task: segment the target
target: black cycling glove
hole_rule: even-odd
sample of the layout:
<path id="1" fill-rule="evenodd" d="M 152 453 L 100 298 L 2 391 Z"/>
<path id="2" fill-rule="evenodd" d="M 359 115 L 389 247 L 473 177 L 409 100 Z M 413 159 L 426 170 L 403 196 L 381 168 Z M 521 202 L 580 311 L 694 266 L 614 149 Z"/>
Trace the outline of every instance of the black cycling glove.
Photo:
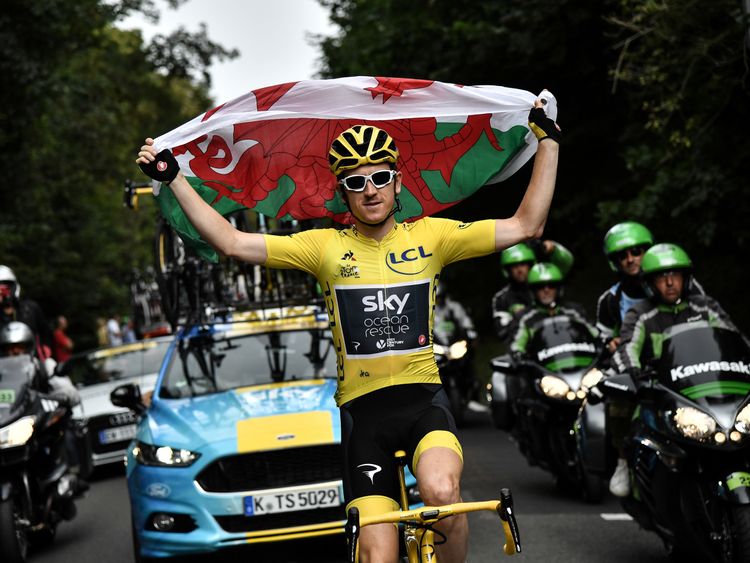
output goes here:
<path id="1" fill-rule="evenodd" d="M 179 165 L 177 161 L 169 149 L 164 149 L 156 155 L 156 159 L 152 162 L 147 164 L 139 164 L 142 171 L 147 175 L 153 179 L 168 184 L 175 179 L 180 170 Z"/>
<path id="2" fill-rule="evenodd" d="M 560 144 L 562 136 L 560 128 L 553 120 L 546 116 L 542 107 L 535 107 L 530 110 L 528 119 L 530 128 L 540 142 L 545 139 L 550 139 Z"/>

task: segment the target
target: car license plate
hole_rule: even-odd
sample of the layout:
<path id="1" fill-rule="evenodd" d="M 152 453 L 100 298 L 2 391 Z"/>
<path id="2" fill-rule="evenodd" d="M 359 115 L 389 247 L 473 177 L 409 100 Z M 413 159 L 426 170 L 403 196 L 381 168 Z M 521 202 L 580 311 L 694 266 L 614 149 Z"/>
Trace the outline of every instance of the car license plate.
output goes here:
<path id="1" fill-rule="evenodd" d="M 341 493 L 339 484 L 330 486 L 271 492 L 266 494 L 249 496 L 244 497 L 244 510 L 246 516 L 256 516 L 268 514 L 322 508 L 341 505 Z"/>
<path id="2" fill-rule="evenodd" d="M 99 431 L 99 442 L 102 444 L 108 444 L 121 441 L 130 440 L 136 436 L 136 425 L 134 424 L 118 427 L 110 428 Z"/>

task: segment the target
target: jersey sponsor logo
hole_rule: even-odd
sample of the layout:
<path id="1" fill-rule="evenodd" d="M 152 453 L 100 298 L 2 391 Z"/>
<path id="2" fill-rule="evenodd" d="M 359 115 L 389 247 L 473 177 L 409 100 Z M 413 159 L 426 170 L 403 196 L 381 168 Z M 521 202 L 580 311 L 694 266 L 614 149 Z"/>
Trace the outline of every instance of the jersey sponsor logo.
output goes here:
<path id="1" fill-rule="evenodd" d="M 352 278 L 350 277 L 358 278 L 360 277 L 360 273 L 358 265 L 340 264 L 340 277 L 343 278 Z"/>
<path id="2" fill-rule="evenodd" d="M 347 357 L 363 357 L 393 353 L 404 353 L 421 348 L 427 343 L 424 335 L 429 333 L 430 298 L 430 280 L 421 280 L 417 282 L 375 286 L 349 285 L 335 286 L 336 300 Z"/>
<path id="3" fill-rule="evenodd" d="M 379 465 L 368 463 L 364 463 L 366 464 L 361 464 L 356 467 L 359 469 L 361 469 L 363 474 L 370 479 L 372 484 L 374 485 L 374 476 L 383 469 Z"/>
<path id="4" fill-rule="evenodd" d="M 385 262 L 387 267 L 393 272 L 404 275 L 415 275 L 423 272 L 429 266 L 429 262 L 421 262 L 414 271 L 407 271 L 411 268 L 410 264 L 434 256 L 431 252 L 426 251 L 422 245 L 415 248 L 410 248 L 401 252 L 396 251 L 387 253 Z"/>
<path id="5" fill-rule="evenodd" d="M 349 250 L 342 256 L 341 260 L 345 260 L 356 261 L 353 251 Z"/>
<path id="6" fill-rule="evenodd" d="M 698 363 L 685 366 L 677 366 L 671 369 L 670 375 L 673 382 L 688 377 L 704 373 L 729 372 L 742 373 L 750 376 L 750 365 L 742 361 L 735 362 L 721 361 L 711 361 Z"/>
<path id="7" fill-rule="evenodd" d="M 546 349 L 540 350 L 537 355 L 539 361 L 543 361 L 550 357 L 564 353 L 583 352 L 592 354 L 596 353 L 596 346 L 592 343 L 566 343 Z"/>
<path id="8" fill-rule="evenodd" d="M 465 229 L 472 225 L 472 222 L 468 222 L 464 223 L 460 223 L 457 227 L 460 231 L 461 230 Z"/>

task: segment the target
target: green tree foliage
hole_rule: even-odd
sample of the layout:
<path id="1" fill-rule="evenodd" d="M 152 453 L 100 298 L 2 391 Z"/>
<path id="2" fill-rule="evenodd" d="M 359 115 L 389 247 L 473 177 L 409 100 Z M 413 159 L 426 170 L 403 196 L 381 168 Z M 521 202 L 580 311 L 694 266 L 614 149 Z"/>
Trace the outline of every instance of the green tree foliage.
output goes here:
<path id="1" fill-rule="evenodd" d="M 179 125 L 209 107 L 207 67 L 215 60 L 236 55 L 207 39 L 204 29 L 193 36 L 180 29 L 172 37 L 158 37 L 146 45 L 138 31 L 122 31 L 113 24 L 136 9 L 157 15 L 152 4 L 144 0 L 127 0 L 117 3 L 100 0 L 34 0 L 10 0 L 4 3 L 0 23 L 0 70 L 5 80 L 0 96 L 0 145 L 5 156 L 5 186 L 0 192 L 0 262 L 14 268 L 26 295 L 39 301 L 48 316 L 66 314 L 79 347 L 93 344 L 95 318 L 115 311 L 128 312 L 128 281 L 131 269 L 149 264 L 154 212 L 149 204 L 137 214 L 122 207 L 121 188 L 126 177 L 144 180 L 133 161 L 145 134 L 157 135 Z"/>
<path id="2" fill-rule="evenodd" d="M 750 231 L 743 225 L 750 203 L 742 195 L 747 182 L 750 145 L 744 139 L 749 124 L 747 50 L 744 43 L 747 26 L 740 0 L 718 0 L 710 2 L 666 0 L 602 0 L 545 2 L 538 0 L 457 0 L 449 3 L 436 0 L 320 0 L 342 32 L 336 37 L 320 38 L 324 76 L 365 75 L 404 76 L 473 84 L 493 83 L 535 91 L 547 87 L 558 97 L 564 139 L 556 195 L 546 234 L 572 247 L 578 260 L 569 294 L 581 300 L 593 314 L 595 298 L 612 279 L 600 250 L 603 234 L 611 224 L 625 219 L 644 220 L 661 240 L 677 241 L 688 249 L 699 268 L 697 274 L 737 318 L 750 321 L 750 304 L 735 305 L 742 288 L 741 264 L 748 253 Z M 522 172 L 505 185 L 484 189 L 446 214 L 464 219 L 486 217 L 489 208 L 499 217 L 514 212 L 528 177 Z M 477 265 L 466 265 L 445 273 L 451 278 L 472 279 L 471 287 L 459 282 L 484 325 L 489 327 L 488 296 L 502 284 L 496 258 Z M 471 268 L 496 272 L 496 276 L 465 276 Z"/>

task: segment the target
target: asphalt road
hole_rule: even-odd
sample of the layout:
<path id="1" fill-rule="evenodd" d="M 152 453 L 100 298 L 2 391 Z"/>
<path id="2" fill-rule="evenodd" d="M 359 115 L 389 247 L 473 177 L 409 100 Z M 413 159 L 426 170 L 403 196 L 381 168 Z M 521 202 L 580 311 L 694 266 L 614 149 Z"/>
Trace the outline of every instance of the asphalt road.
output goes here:
<path id="1" fill-rule="evenodd" d="M 634 522 L 626 520 L 617 501 L 609 496 L 601 505 L 588 505 L 557 490 L 550 476 L 538 468 L 529 467 L 505 434 L 493 428 L 486 413 L 472 412 L 461 432 L 466 464 L 463 483 L 464 500 L 482 500 L 496 497 L 501 487 L 510 487 L 514 497 L 524 553 L 510 561 L 566 563 L 570 562 L 647 563 L 667 561 L 666 553 L 656 535 L 640 530 Z M 55 544 L 50 548 L 32 553 L 30 563 L 133 563 L 127 494 L 123 470 L 115 468 L 97 475 L 87 496 L 79 502 L 79 514 L 73 521 L 61 524 Z M 342 537 L 332 539 L 289 543 L 268 548 L 246 548 L 218 555 L 195 557 L 193 561 L 237 561 L 298 563 L 343 561 Z M 471 536 L 469 562 L 480 563 L 502 560 L 502 535 L 497 517 L 489 513 L 470 515 Z"/>

